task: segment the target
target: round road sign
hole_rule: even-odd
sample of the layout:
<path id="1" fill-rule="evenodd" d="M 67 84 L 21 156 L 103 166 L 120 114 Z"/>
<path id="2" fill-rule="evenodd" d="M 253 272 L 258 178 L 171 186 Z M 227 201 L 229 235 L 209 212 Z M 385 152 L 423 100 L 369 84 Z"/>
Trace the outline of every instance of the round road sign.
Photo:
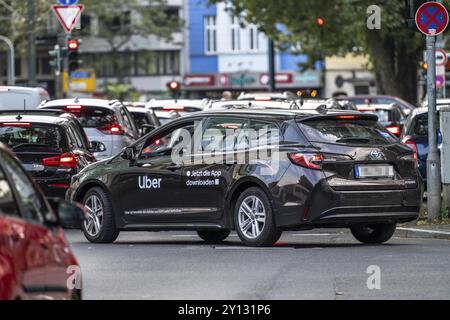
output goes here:
<path id="1" fill-rule="evenodd" d="M 440 3 L 436 2 L 427 2 L 420 7 L 416 13 L 416 24 L 419 30 L 426 35 L 431 36 L 436 36 L 444 32 L 448 26 L 449 20 L 449 16 L 448 12 L 444 6 Z"/>

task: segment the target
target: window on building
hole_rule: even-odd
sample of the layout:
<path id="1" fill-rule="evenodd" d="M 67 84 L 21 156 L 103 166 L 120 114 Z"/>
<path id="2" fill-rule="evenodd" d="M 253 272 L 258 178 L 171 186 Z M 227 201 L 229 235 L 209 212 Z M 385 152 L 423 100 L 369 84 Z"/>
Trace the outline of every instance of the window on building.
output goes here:
<path id="1" fill-rule="evenodd" d="M 259 34 L 258 30 L 256 26 L 252 26 L 250 27 L 249 28 L 249 47 L 250 51 L 255 51 L 259 50 Z"/>
<path id="2" fill-rule="evenodd" d="M 217 52 L 217 33 L 216 16 L 206 16 L 205 19 L 205 52 L 208 54 L 212 54 Z"/>
<path id="3" fill-rule="evenodd" d="M 240 27 L 238 19 L 236 17 L 232 16 L 231 19 L 231 50 L 235 52 L 239 51 L 241 50 L 240 41 Z"/>
<path id="4" fill-rule="evenodd" d="M 81 15 L 80 24 L 81 30 L 80 28 L 80 33 L 83 35 L 90 35 L 91 33 L 91 17 L 88 15 Z"/>

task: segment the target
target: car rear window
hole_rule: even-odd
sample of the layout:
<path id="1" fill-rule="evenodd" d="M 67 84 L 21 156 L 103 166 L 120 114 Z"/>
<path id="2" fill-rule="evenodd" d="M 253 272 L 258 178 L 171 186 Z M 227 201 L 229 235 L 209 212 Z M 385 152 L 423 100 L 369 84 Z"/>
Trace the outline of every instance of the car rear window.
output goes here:
<path id="1" fill-rule="evenodd" d="M 330 120 L 322 120 L 317 119 L 302 122 L 299 124 L 302 131 L 306 136 L 310 142 L 347 144 L 362 144 L 385 145 L 397 142 L 397 139 L 390 134 L 385 128 L 375 121 L 371 120 L 346 120 L 342 119 Z"/>
<path id="2" fill-rule="evenodd" d="M 131 114 L 135 123 L 138 128 L 143 128 L 141 127 L 145 124 L 150 124 L 147 117 L 145 113 L 135 112 Z"/>
<path id="3" fill-rule="evenodd" d="M 11 123 L 2 123 L 0 126 L 0 141 L 10 147 L 14 151 L 18 152 L 26 150 L 32 152 L 51 151 L 60 152 L 64 149 L 65 137 L 61 128 L 57 126 L 22 123 L 21 124 Z"/>
<path id="4" fill-rule="evenodd" d="M 82 127 L 87 128 L 100 128 L 112 124 L 117 123 L 116 117 L 113 111 L 109 109 L 105 108 L 89 106 L 60 106 L 58 107 L 50 107 L 47 109 L 62 109 L 76 116 Z"/>
<path id="5" fill-rule="evenodd" d="M 416 118 L 413 129 L 413 134 L 419 136 L 427 136 L 428 134 L 428 115 L 426 114 L 424 114 L 417 117 Z"/>

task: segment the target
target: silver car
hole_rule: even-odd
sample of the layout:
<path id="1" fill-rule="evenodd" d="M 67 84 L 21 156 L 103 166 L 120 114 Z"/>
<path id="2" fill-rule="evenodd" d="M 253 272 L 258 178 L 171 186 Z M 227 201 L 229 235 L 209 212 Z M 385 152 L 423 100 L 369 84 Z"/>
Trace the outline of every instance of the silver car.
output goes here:
<path id="1" fill-rule="evenodd" d="M 20 109 L 35 110 L 43 102 L 50 100 L 50 95 L 45 89 L 37 87 L 35 88 L 15 86 L 0 86 L 0 110 L 15 110 Z"/>
<path id="2" fill-rule="evenodd" d="M 132 116 L 124 105 L 118 101 L 113 101 L 98 99 L 66 99 L 44 102 L 38 107 L 41 109 L 48 109 L 65 110 L 70 113 L 75 115 L 84 129 L 89 140 L 102 142 L 107 149 L 94 155 L 99 160 L 109 158 L 119 153 L 124 148 L 132 144 L 139 138 L 139 134 L 134 122 Z"/>

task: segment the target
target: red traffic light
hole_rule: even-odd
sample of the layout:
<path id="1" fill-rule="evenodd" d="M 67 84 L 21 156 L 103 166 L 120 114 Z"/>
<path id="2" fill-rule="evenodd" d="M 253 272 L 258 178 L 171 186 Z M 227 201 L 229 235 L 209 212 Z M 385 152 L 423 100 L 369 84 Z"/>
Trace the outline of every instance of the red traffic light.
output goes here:
<path id="1" fill-rule="evenodd" d="M 316 20 L 316 22 L 319 27 L 323 27 L 324 26 L 326 22 L 324 18 L 320 17 L 319 16 Z"/>
<path id="2" fill-rule="evenodd" d="M 74 39 L 72 39 L 68 41 L 68 47 L 69 51 L 74 51 L 78 50 L 79 46 L 79 41 Z"/>
<path id="3" fill-rule="evenodd" d="M 174 90 L 174 91 L 179 89 L 180 87 L 180 83 L 176 81 L 173 81 L 168 84 L 169 89 Z"/>

